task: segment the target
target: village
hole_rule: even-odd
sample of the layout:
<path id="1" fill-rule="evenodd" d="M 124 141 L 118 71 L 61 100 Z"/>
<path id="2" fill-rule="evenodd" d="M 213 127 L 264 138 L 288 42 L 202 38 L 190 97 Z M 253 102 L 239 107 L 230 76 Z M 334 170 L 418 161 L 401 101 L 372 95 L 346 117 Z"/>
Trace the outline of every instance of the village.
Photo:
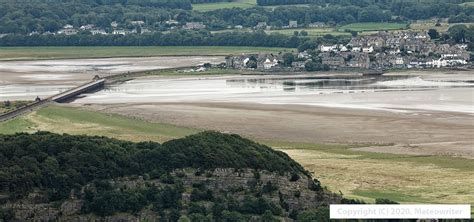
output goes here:
<path id="1" fill-rule="evenodd" d="M 426 32 L 400 31 L 391 32 L 381 31 L 376 34 L 370 35 L 353 37 L 348 44 L 344 45 L 340 44 L 321 44 L 317 49 L 295 53 L 263 54 L 228 56 L 226 59 L 226 64 L 228 68 L 237 69 L 253 69 L 263 71 L 276 71 L 280 70 L 291 71 L 312 71 L 334 69 L 371 69 L 375 70 L 398 69 L 415 69 L 442 68 L 446 67 L 455 68 L 467 67 L 473 63 L 470 60 L 470 55 L 465 44 L 458 44 L 454 45 L 435 43 Z M 321 68 L 314 70 L 315 65 Z"/>

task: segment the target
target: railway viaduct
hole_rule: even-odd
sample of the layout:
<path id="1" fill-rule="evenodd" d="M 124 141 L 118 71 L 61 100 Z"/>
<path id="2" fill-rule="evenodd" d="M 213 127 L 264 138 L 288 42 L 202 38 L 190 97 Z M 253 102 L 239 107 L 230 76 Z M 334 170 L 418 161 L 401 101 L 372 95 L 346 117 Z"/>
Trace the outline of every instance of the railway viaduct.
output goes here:
<path id="1" fill-rule="evenodd" d="M 51 103 L 63 103 L 71 101 L 78 96 L 84 93 L 93 92 L 103 89 L 105 85 L 105 79 L 101 78 L 94 78 L 94 80 L 66 91 L 50 97 L 40 100 L 34 102 L 25 106 L 19 108 L 3 114 L 0 114 L 0 122 L 9 120 L 21 115 L 28 113 L 40 107 L 45 106 Z"/>

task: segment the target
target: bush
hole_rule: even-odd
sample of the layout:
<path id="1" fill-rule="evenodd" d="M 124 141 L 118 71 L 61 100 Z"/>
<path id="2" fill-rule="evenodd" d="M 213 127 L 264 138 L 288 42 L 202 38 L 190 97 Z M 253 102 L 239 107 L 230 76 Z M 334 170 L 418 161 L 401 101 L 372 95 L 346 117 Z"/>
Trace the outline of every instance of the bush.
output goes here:
<path id="1" fill-rule="evenodd" d="M 387 199 L 381 198 L 377 198 L 375 202 L 377 204 L 398 204 L 400 203 Z"/>
<path id="2" fill-rule="evenodd" d="M 292 173 L 290 179 L 291 182 L 294 182 L 299 180 L 300 178 L 300 176 L 296 173 Z"/>
<path id="3" fill-rule="evenodd" d="M 268 181 L 262 188 L 262 194 L 272 193 L 278 190 L 278 186 L 274 185 L 271 181 Z"/>
<path id="4" fill-rule="evenodd" d="M 327 207 L 318 207 L 318 208 L 310 210 L 303 211 L 299 213 L 297 217 L 297 221 L 302 222 L 324 221 L 330 221 L 329 214 L 329 208 Z"/>

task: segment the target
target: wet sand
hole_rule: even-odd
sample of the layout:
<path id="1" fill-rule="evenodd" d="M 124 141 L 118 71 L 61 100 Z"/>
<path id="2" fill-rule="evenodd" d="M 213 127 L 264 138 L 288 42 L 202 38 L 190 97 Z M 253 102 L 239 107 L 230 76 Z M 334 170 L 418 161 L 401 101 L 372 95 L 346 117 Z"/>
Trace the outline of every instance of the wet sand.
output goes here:
<path id="1" fill-rule="evenodd" d="M 108 113 L 113 113 L 146 120 L 154 122 L 167 123 L 181 126 L 235 133 L 258 139 L 280 141 L 306 142 L 310 143 L 375 144 L 383 144 L 383 146 L 370 146 L 362 149 L 367 151 L 417 155 L 443 155 L 470 158 L 474 159 L 474 116 L 470 114 L 445 112 L 413 113 L 399 113 L 371 110 L 334 108 L 330 108 L 311 106 L 301 106 L 269 105 L 242 103 L 144 103 L 142 104 L 96 104 L 82 106 L 90 109 Z M 77 103 L 73 106 L 81 106 Z"/>
<path id="2" fill-rule="evenodd" d="M 170 68 L 175 68 L 191 66 L 202 64 L 207 62 L 214 63 L 219 63 L 224 61 L 224 57 L 189 56 L 191 57 L 152 57 L 130 58 L 113 58 L 91 59 L 71 59 L 49 60 L 15 61 L 0 61 L 0 101 L 4 100 L 33 99 L 37 96 L 43 97 L 56 94 L 67 89 L 91 80 L 95 75 L 106 76 L 114 74 Z"/>
<path id="3" fill-rule="evenodd" d="M 302 106 L 290 106 L 235 103 L 148 103 L 146 104 L 117 104 L 101 105 L 97 104 L 86 106 L 90 109 L 140 118 L 151 121 L 166 123 L 182 126 L 236 133 L 257 139 L 317 143 L 374 143 L 385 144 L 392 143 L 396 146 L 384 146 L 365 148 L 367 151 L 424 155 L 428 154 L 458 156 L 474 158 L 474 116 L 467 114 L 443 112 L 421 114 L 417 113 L 398 113 L 368 110 L 331 108 Z"/>

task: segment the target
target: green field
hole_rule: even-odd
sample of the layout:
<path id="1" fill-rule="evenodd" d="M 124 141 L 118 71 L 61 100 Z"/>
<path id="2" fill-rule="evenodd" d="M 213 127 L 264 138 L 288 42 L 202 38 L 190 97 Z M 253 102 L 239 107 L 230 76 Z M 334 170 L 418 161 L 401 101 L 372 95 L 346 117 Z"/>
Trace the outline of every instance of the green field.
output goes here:
<path id="1" fill-rule="evenodd" d="M 348 30 L 360 32 L 363 31 L 374 31 L 393 30 L 397 30 L 406 29 L 407 24 L 403 23 L 351 23 L 353 24 L 344 25 L 337 30 L 342 31 Z"/>
<path id="2" fill-rule="evenodd" d="M 351 33 L 338 31 L 333 28 L 303 28 L 299 29 L 292 29 L 272 30 L 265 31 L 268 33 L 278 33 L 286 35 L 294 35 L 295 30 L 296 31 L 300 32 L 303 30 L 307 31 L 309 37 L 318 37 L 323 36 L 329 34 L 336 36 L 344 35 L 348 36 L 352 35 L 350 34 Z"/>
<path id="3" fill-rule="evenodd" d="M 465 25 L 467 26 L 474 25 L 474 23 L 454 23 L 440 22 L 438 27 L 437 25 L 436 27 L 437 22 L 433 20 L 420 20 L 410 24 L 410 29 L 416 31 L 427 31 L 430 29 L 435 29 L 439 32 L 445 32 L 451 27 L 455 25 Z"/>
<path id="4" fill-rule="evenodd" d="M 371 202 L 376 198 L 388 198 L 403 203 L 462 203 L 474 204 L 474 173 L 474 160 L 450 157 L 436 156 L 416 156 L 374 153 L 352 150 L 353 147 L 363 147 L 363 144 L 353 145 L 315 144 L 260 140 L 260 142 L 285 152 L 300 163 L 333 192 L 341 192 L 347 197 L 360 199 Z M 135 141 L 146 141 L 150 140 L 161 142 L 191 134 L 201 130 L 174 126 L 169 124 L 153 123 L 112 114 L 105 114 L 98 112 L 87 111 L 72 107 L 56 106 L 49 106 L 33 113 L 10 121 L 0 123 L 0 133 L 9 134 L 17 132 L 34 132 L 40 130 L 59 133 L 97 135 Z"/>
<path id="5" fill-rule="evenodd" d="M 198 130 L 181 127 L 177 127 L 167 124 L 151 123 L 139 120 L 116 115 L 82 110 L 74 108 L 58 106 L 48 106 L 28 115 L 24 116 L 5 122 L 0 122 L 0 134 L 10 134 L 18 132 L 49 131 L 57 133 L 63 133 L 89 135 L 107 136 L 125 140 L 138 141 L 154 141 L 163 142 L 174 138 L 178 138 L 200 131 Z"/>
<path id="6" fill-rule="evenodd" d="M 0 114 L 2 113 L 6 113 L 19 108 L 28 104 L 32 102 L 33 101 L 11 101 L 7 102 L 9 103 L 8 105 L 6 101 L 0 103 Z"/>
<path id="7" fill-rule="evenodd" d="M 346 36 L 350 36 L 351 34 L 347 32 L 338 31 L 333 28 L 300 28 L 298 29 L 290 29 L 270 30 L 266 30 L 264 31 L 268 34 L 274 33 L 278 33 L 289 36 L 293 36 L 295 31 L 296 31 L 300 32 L 304 30 L 308 32 L 308 37 L 320 37 L 329 34 L 336 36 L 340 36 L 342 35 Z M 243 32 L 249 32 L 252 30 L 248 29 L 240 29 L 242 30 L 230 29 L 232 30 L 227 30 L 213 31 L 213 33 L 228 32 L 232 31 Z M 362 33 L 360 34 L 366 34 L 364 33 L 366 32 Z"/>
<path id="8" fill-rule="evenodd" d="M 237 0 L 239 1 L 232 2 L 228 2 L 210 3 L 192 4 L 193 10 L 205 12 L 206 11 L 210 11 L 220 9 L 237 7 L 238 8 L 247 8 L 254 7 L 258 4 L 256 4 L 256 0 Z"/>
<path id="9" fill-rule="evenodd" d="M 459 5 L 469 7 L 474 7 L 474 1 L 470 1 L 472 2 L 466 2 Z"/>
<path id="10" fill-rule="evenodd" d="M 39 59 L 52 59 L 75 58 L 89 58 L 112 57 L 120 57 L 153 56 L 191 56 L 195 55 L 199 56 L 204 55 L 223 55 L 247 53 L 257 53 L 261 52 L 276 53 L 289 49 L 285 48 L 250 47 L 231 47 L 209 46 L 145 46 L 141 47 L 135 46 L 118 47 L 112 46 L 114 47 L 0 47 L 0 60 Z"/>

